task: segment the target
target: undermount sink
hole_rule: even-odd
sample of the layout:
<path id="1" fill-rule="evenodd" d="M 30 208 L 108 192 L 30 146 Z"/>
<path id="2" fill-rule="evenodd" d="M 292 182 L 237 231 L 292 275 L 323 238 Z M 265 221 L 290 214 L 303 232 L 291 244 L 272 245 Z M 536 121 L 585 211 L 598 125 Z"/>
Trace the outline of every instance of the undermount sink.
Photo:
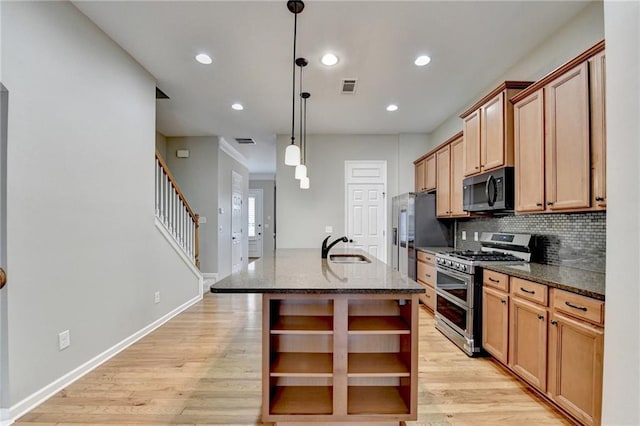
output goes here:
<path id="1" fill-rule="evenodd" d="M 335 263 L 372 263 L 366 256 L 359 254 L 330 254 L 329 257 L 330 260 Z"/>

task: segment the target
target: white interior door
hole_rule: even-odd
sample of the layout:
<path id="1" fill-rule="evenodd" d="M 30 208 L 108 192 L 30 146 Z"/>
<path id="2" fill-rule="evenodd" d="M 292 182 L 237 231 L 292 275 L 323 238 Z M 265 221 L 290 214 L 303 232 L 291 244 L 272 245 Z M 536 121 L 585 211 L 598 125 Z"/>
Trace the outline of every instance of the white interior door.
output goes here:
<path id="1" fill-rule="evenodd" d="M 6 185 L 7 177 L 6 173 L 7 149 L 7 129 L 8 107 L 8 93 L 4 86 L 0 83 L 0 268 L 2 268 L 0 274 L 7 269 L 6 236 Z M 8 343 L 7 288 L 0 283 L 0 424 L 9 419 L 9 395 L 8 391 L 9 387 L 8 372 Z"/>
<path id="2" fill-rule="evenodd" d="M 352 240 L 351 247 L 361 249 L 386 263 L 386 209 L 386 161 L 346 161 L 345 165 L 346 203 L 346 235 Z"/>
<path id="3" fill-rule="evenodd" d="M 242 264 L 243 260 L 242 255 L 242 241 L 243 237 L 242 222 L 242 207 L 243 201 L 242 186 L 243 176 L 232 170 L 232 209 L 231 220 L 232 236 L 231 259 L 232 263 L 231 268 L 232 274 L 238 272 L 242 269 Z"/>
<path id="4" fill-rule="evenodd" d="M 263 189 L 250 189 L 248 195 L 247 201 L 248 207 L 248 228 L 247 232 L 248 236 L 248 245 L 249 257 L 252 258 L 262 257 L 263 253 Z"/>

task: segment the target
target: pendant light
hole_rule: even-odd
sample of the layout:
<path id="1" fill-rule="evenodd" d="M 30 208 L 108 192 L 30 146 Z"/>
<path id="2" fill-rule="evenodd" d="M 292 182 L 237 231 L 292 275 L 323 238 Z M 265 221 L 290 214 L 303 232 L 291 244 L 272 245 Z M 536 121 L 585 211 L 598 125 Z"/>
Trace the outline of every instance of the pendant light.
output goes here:
<path id="1" fill-rule="evenodd" d="M 297 15 L 302 12 L 304 8 L 304 2 L 301 0 L 289 0 L 287 3 L 287 7 L 290 12 L 294 14 L 294 27 L 293 50 L 292 85 L 292 109 L 291 132 L 291 144 L 285 149 L 285 165 L 296 166 L 300 163 L 300 148 L 295 143 L 295 86 L 296 48 L 297 26 Z"/>
<path id="2" fill-rule="evenodd" d="M 303 100 L 304 108 L 304 126 L 302 143 L 303 147 L 303 156 L 302 156 L 305 175 L 300 181 L 300 189 L 310 189 L 310 180 L 307 174 L 306 162 L 307 158 L 306 152 L 307 148 L 307 100 L 312 95 L 308 92 L 302 92 L 301 96 Z"/>
<path id="3" fill-rule="evenodd" d="M 305 137 L 303 126 L 303 94 L 302 90 L 303 86 L 303 71 L 308 62 L 305 58 L 297 58 L 295 62 L 300 68 L 300 98 L 301 96 L 300 105 L 300 145 L 301 151 L 304 149 Z M 304 163 L 303 159 L 303 155 L 300 156 L 301 160 L 297 166 L 296 164 L 295 173 L 295 178 L 300 180 L 307 177 L 307 169 Z"/>

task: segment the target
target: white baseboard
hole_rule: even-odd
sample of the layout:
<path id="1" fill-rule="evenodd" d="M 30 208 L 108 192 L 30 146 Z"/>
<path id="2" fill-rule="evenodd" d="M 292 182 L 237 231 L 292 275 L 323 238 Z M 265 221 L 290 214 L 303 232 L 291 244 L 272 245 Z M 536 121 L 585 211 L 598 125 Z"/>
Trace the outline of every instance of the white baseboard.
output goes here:
<path id="1" fill-rule="evenodd" d="M 218 281 L 218 274 L 216 273 L 202 273 L 203 280 L 203 284 L 202 288 L 203 294 L 208 293 L 210 290 L 210 286 Z"/>
<path id="2" fill-rule="evenodd" d="M 16 404 L 10 408 L 7 423 L 3 419 L 1 426 L 9 425 L 13 423 L 13 419 L 17 419 L 25 414 L 67 386 L 71 384 L 96 368 L 131 345 L 144 337 L 180 313 L 202 300 L 202 294 L 199 295 L 186 302 L 152 323 L 73 370 L 31 395 Z"/>
<path id="3" fill-rule="evenodd" d="M 8 409 L 0 409 L 0 426 L 8 426 L 12 424 L 14 422 L 12 418 Z"/>

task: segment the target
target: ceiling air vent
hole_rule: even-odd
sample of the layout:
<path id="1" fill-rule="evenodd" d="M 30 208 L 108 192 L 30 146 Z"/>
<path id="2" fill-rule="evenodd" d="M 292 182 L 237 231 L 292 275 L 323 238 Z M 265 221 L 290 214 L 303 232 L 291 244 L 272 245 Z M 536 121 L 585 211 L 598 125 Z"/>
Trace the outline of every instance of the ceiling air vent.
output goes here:
<path id="1" fill-rule="evenodd" d="M 240 144 L 255 144 L 255 141 L 251 138 L 235 138 L 236 141 Z"/>
<path id="2" fill-rule="evenodd" d="M 351 78 L 349 79 L 342 79 L 341 92 L 343 94 L 355 94 L 357 79 Z"/>

